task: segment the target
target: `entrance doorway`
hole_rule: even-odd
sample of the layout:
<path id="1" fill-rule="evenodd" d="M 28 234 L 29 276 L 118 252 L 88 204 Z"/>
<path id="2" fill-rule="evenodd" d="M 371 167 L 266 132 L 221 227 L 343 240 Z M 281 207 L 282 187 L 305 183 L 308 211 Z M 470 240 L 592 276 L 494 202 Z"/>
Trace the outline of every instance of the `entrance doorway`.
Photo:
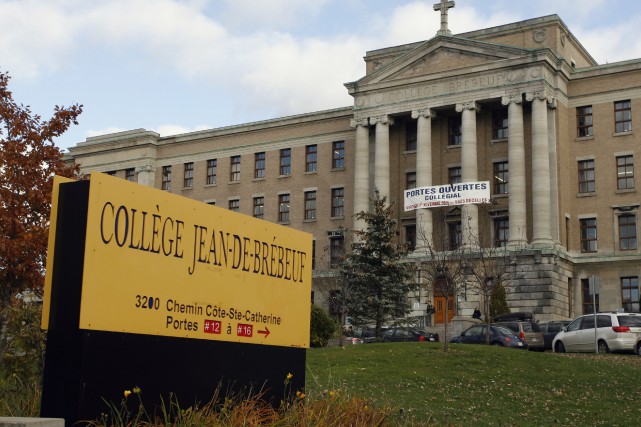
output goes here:
<path id="1" fill-rule="evenodd" d="M 435 324 L 441 324 L 445 323 L 445 307 L 446 297 L 438 297 L 434 296 L 434 310 L 435 308 L 434 316 L 434 320 Z M 447 322 L 451 323 L 455 311 L 454 308 L 454 296 L 450 296 L 447 301 L 448 306 L 447 309 L 448 311 Z"/>

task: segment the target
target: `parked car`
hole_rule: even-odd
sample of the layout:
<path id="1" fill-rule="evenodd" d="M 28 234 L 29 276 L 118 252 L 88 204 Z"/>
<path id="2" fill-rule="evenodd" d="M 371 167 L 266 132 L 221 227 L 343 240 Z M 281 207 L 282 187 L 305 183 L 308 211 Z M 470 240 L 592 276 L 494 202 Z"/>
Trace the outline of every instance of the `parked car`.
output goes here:
<path id="1" fill-rule="evenodd" d="M 365 343 L 363 339 L 362 338 L 350 336 L 346 336 L 345 339 L 345 343 L 354 345 L 363 344 Z"/>
<path id="2" fill-rule="evenodd" d="M 358 344 L 375 342 L 379 341 L 376 337 L 376 333 L 375 328 L 369 327 L 350 327 L 345 331 L 346 341 L 354 344 Z"/>
<path id="3" fill-rule="evenodd" d="M 494 319 L 496 325 L 504 326 L 512 330 L 520 339 L 526 343 L 529 350 L 536 351 L 544 351 L 544 338 L 538 324 L 533 320 L 533 316 L 531 313 L 523 312 L 519 312 L 515 313 L 510 313 L 498 316 Z"/>
<path id="4" fill-rule="evenodd" d="M 438 334 L 418 329 L 407 327 L 393 327 L 388 329 L 382 334 L 381 341 L 384 342 L 397 342 L 420 341 L 426 341 L 437 342 L 441 339 Z"/>
<path id="5" fill-rule="evenodd" d="M 553 340 L 559 332 L 561 332 L 563 327 L 568 325 L 571 322 L 568 320 L 560 320 L 558 321 L 550 321 L 539 324 L 542 333 L 544 338 L 544 346 L 545 350 L 551 350 Z"/>
<path id="6" fill-rule="evenodd" d="M 490 345 L 499 345 L 505 347 L 517 348 L 522 349 L 527 349 L 527 345 L 510 329 L 502 326 L 492 325 L 490 328 Z M 480 344 L 486 344 L 486 337 L 487 325 L 481 324 L 483 325 L 474 325 L 462 332 L 460 336 L 451 339 L 449 343 Z"/>
<path id="7" fill-rule="evenodd" d="M 594 352 L 597 346 L 599 353 L 620 352 L 635 352 L 639 355 L 639 339 L 641 335 L 641 314 L 636 313 L 605 312 L 596 314 L 596 337 L 595 333 L 595 315 L 591 314 L 579 316 L 560 332 L 556 336 L 553 341 L 553 350 L 560 353 L 565 352 Z"/>
<path id="8" fill-rule="evenodd" d="M 641 335 L 637 340 L 637 341 L 634 348 L 635 349 L 635 353 L 639 356 L 641 356 Z"/>

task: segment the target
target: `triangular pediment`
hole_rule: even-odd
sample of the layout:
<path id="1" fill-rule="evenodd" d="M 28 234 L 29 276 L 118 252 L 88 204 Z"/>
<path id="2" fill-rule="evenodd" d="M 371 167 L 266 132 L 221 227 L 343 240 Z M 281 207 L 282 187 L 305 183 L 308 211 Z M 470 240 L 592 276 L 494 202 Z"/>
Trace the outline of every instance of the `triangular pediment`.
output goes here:
<path id="1" fill-rule="evenodd" d="M 432 74 L 439 74 L 459 69 L 478 66 L 508 59 L 517 58 L 531 54 L 532 50 L 454 37 L 437 37 L 419 45 L 400 56 L 386 61 L 382 58 L 376 62 L 377 66 L 373 72 L 360 80 L 360 85 L 407 79 Z"/>
<path id="2" fill-rule="evenodd" d="M 443 47 L 424 56 L 391 75 L 386 78 L 387 81 L 415 77 L 415 76 L 431 74 L 457 69 L 484 64 L 505 58 L 495 56 L 481 55 L 473 52 L 469 52 L 458 49 L 454 49 Z"/>

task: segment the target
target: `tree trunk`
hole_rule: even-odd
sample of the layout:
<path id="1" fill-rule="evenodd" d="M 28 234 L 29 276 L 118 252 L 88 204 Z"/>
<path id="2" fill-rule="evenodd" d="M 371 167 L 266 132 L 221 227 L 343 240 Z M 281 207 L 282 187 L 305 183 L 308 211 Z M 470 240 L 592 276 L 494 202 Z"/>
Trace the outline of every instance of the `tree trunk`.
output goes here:
<path id="1" fill-rule="evenodd" d="M 490 343 L 490 339 L 491 333 L 490 335 L 491 320 L 492 322 L 490 310 L 491 292 L 488 292 L 485 299 L 486 299 L 486 322 L 487 326 L 486 331 L 486 344 L 489 345 Z"/>
<path id="2" fill-rule="evenodd" d="M 448 322 L 449 318 L 448 314 L 449 298 L 449 294 L 446 298 L 445 305 L 445 310 L 444 329 L 444 333 L 445 337 L 444 342 L 445 342 L 444 346 L 446 353 L 449 349 L 448 328 Z"/>

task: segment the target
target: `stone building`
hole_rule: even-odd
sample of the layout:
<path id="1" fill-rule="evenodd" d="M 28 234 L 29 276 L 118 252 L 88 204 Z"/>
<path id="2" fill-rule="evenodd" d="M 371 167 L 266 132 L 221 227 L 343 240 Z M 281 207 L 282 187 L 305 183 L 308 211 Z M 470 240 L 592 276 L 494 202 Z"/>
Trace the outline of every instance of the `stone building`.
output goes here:
<path id="1" fill-rule="evenodd" d="M 452 36 L 447 27 L 447 8 L 454 2 L 441 2 L 442 27 L 435 37 L 425 41 L 366 52 L 366 75 L 345 85 L 354 100 L 353 106 L 166 137 L 141 129 L 89 138 L 70 149 L 69 158 L 81 165 L 82 172 L 100 171 L 314 234 L 316 276 L 326 277 L 349 245 L 348 232 L 363 226 L 354 222 L 353 214 L 368 209 L 369 197 L 376 188 L 393 202 L 404 240 L 414 246 L 445 221 L 449 245 L 467 244 L 461 230 L 461 217 L 470 218 L 471 229 L 500 247 L 519 248 L 519 265 L 527 266 L 513 281 L 508 300 L 513 311 L 533 311 L 539 320 L 570 318 L 593 310 L 588 287 L 590 277 L 599 277 L 598 310 L 639 311 L 639 279 L 641 268 L 638 240 L 640 198 L 634 164 L 641 137 L 634 129 L 641 126 L 641 59 L 599 66 L 556 14 Z M 475 181 L 490 181 L 492 204 L 407 211 L 403 209 L 404 189 Z M 425 312 L 427 304 L 435 304 L 437 311 L 431 321 L 444 322 L 443 305 L 428 291 L 412 297 L 415 316 Z M 454 314 L 468 316 L 478 304 L 478 295 L 458 295 L 452 303 Z M 311 299 L 327 305 L 326 298 L 315 293 Z"/>

